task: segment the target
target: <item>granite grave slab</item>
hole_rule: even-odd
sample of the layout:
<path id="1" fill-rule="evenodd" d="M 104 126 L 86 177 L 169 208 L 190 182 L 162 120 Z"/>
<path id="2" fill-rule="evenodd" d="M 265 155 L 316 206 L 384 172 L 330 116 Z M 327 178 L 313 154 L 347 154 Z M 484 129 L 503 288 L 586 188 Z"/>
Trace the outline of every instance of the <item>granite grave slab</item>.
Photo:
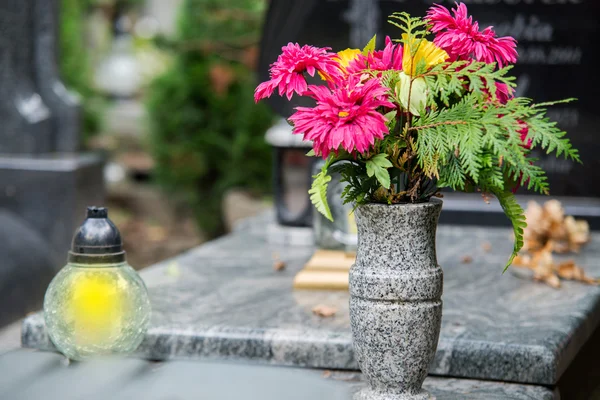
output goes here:
<path id="1" fill-rule="evenodd" d="M 142 276 L 148 285 L 153 309 L 151 326 L 137 356 L 155 360 L 186 358 L 215 358 L 233 360 L 245 359 L 272 364 L 347 370 L 356 370 L 348 319 L 348 294 L 343 292 L 292 291 L 292 279 L 314 252 L 312 246 L 289 246 L 267 243 L 265 229 L 274 217 L 268 214 L 244 223 L 238 231 L 192 250 L 180 256 L 144 270 Z M 600 319 L 600 288 L 567 281 L 559 291 L 508 273 L 502 274 L 502 268 L 512 246 L 510 230 L 499 228 L 440 226 L 437 235 L 438 259 L 445 273 L 443 319 L 438 349 L 430 374 L 443 376 L 516 382 L 553 386 L 594 330 Z M 44 349 L 53 349 L 44 329 L 42 314 L 35 314 L 23 321 L 22 346 Z M 592 276 L 600 275 L 600 234 L 594 233 L 590 244 L 575 258 Z M 331 319 L 314 316 L 311 308 L 321 304 L 338 307 L 338 312 Z M 287 267 L 279 272 L 272 269 L 274 256 L 284 261 Z M 471 264 L 460 261 L 467 255 L 473 258 Z M 483 243 L 492 243 L 492 249 L 486 253 Z"/>
<path id="2" fill-rule="evenodd" d="M 350 400 L 353 393 L 363 386 L 360 374 L 334 371 L 318 371 L 294 368 L 279 368 L 250 365 L 246 363 L 212 363 L 192 361 L 178 361 L 155 363 L 137 359 L 117 359 L 99 360 L 83 363 L 68 364 L 63 357 L 57 354 L 20 349 L 0 356 L 0 369 L 5 372 L 0 376 L 0 397 L 15 400 L 27 400 L 36 398 L 68 400 L 74 399 L 105 400 L 164 400 L 168 399 L 189 400 L 228 400 L 232 399 L 269 400 L 273 399 Z M 439 400 L 552 400 L 559 399 L 551 390 L 540 386 L 429 377 L 423 385 Z"/>

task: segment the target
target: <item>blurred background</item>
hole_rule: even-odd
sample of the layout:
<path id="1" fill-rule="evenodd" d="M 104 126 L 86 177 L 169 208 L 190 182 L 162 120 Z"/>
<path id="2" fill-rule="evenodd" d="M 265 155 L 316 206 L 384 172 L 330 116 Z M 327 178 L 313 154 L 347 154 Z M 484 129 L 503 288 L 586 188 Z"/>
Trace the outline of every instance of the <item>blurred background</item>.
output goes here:
<path id="1" fill-rule="evenodd" d="M 256 105 L 253 100 L 262 26 L 268 4 L 266 0 L 7 0 L 0 3 L 0 168 L 0 253 L 4 260 L 0 268 L 0 327 L 40 308 L 46 285 L 65 263 L 73 232 L 84 221 L 86 205 L 108 206 L 111 218 L 121 231 L 130 264 L 139 269 L 178 254 L 231 230 L 236 221 L 272 207 L 272 148 L 265 140 L 265 132 L 275 122 L 274 114 L 266 104 Z"/>
<path id="2" fill-rule="evenodd" d="M 235 220 L 268 207 L 271 184 L 271 152 L 263 137 L 273 120 L 273 115 L 266 105 L 255 105 L 252 99 L 261 30 L 267 0 L 62 0 L 60 31 L 61 43 L 60 69 L 65 83 L 81 94 L 84 114 L 84 149 L 105 152 L 107 163 L 105 169 L 107 202 L 112 218 L 122 231 L 131 264 L 141 268 L 181 252 L 229 230 Z"/>

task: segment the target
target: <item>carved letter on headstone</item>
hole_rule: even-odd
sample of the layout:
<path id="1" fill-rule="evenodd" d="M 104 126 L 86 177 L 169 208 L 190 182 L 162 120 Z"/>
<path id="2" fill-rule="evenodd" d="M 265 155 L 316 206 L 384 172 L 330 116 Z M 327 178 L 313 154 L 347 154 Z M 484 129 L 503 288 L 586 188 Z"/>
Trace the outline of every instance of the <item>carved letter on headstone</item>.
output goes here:
<path id="1" fill-rule="evenodd" d="M 43 102 L 41 97 L 35 90 L 33 79 L 33 51 L 32 10 L 33 0 L 1 0 L 0 5 L 0 153 L 30 154 L 47 152 L 51 151 L 51 137 L 50 112 Z"/>

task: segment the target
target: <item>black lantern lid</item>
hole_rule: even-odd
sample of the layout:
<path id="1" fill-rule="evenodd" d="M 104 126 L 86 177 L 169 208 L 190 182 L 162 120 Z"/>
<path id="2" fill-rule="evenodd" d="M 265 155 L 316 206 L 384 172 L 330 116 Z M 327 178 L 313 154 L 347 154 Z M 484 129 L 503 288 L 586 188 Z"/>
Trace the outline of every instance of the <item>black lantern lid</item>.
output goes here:
<path id="1" fill-rule="evenodd" d="M 92 206 L 87 208 L 87 218 L 80 227 L 76 231 L 72 241 L 71 251 L 69 253 L 69 262 L 73 263 L 90 264 L 96 264 L 117 263 L 125 261 L 125 253 L 123 249 L 121 236 L 119 231 L 112 221 L 108 217 L 108 209 L 101 207 L 96 207 Z"/>

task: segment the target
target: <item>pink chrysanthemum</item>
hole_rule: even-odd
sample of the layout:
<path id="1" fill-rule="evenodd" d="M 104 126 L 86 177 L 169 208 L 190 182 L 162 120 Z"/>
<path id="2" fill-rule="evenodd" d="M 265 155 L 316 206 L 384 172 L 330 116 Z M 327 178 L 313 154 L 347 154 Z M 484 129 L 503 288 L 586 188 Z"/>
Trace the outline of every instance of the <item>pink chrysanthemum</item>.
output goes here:
<path id="1" fill-rule="evenodd" d="M 347 68 L 347 72 L 351 74 L 355 73 L 359 73 L 368 68 L 372 70 L 383 71 L 393 69 L 402 71 L 403 51 L 402 45 L 393 43 L 390 37 L 388 36 L 385 41 L 386 45 L 383 51 L 372 51 L 366 56 L 360 55 L 350 62 Z"/>
<path id="2" fill-rule="evenodd" d="M 514 92 L 513 88 L 503 83 L 497 82 L 495 83 L 496 89 L 496 96 L 498 100 L 501 104 L 505 104 L 511 99 L 514 97 Z"/>
<path id="3" fill-rule="evenodd" d="M 388 133 L 385 117 L 376 108 L 381 107 L 394 108 L 393 104 L 386 99 L 387 88 L 383 87 L 378 79 L 372 79 L 361 84 L 359 76 L 349 78 L 346 85 L 335 88 L 332 92 L 328 87 L 309 85 L 308 92 L 318 102 L 314 108 L 306 107 L 297 107 L 295 113 L 289 118 L 294 124 L 294 133 L 304 135 L 304 139 L 313 141 L 313 147 L 316 154 L 326 158 L 331 151 L 336 152 L 341 148 L 351 153 L 364 153 L 373 145 L 376 138 L 381 139 Z"/>
<path id="4" fill-rule="evenodd" d="M 336 59 L 337 55 L 328 51 L 331 48 L 319 48 L 307 45 L 301 47 L 296 43 L 290 43 L 282 48 L 282 53 L 278 58 L 275 63 L 271 64 L 270 73 L 271 80 L 262 83 L 256 88 L 254 97 L 256 102 L 264 98 L 270 97 L 277 87 L 280 96 L 286 95 L 287 99 L 290 100 L 294 92 L 303 96 L 307 89 L 307 83 L 303 73 L 306 71 L 310 76 L 314 76 L 317 71 L 331 79 L 333 82 L 341 78 L 341 73 L 338 63 Z"/>
<path id="5" fill-rule="evenodd" d="M 437 34 L 434 43 L 446 51 L 450 56 L 452 60 L 462 60 L 470 58 L 487 63 L 497 62 L 500 68 L 509 63 L 515 63 L 517 59 L 516 40 L 511 37 L 497 37 L 490 26 L 480 32 L 478 23 L 473 21 L 472 17 L 468 15 L 467 8 L 464 3 L 460 3 L 451 13 L 448 9 L 440 5 L 435 5 L 429 9 L 426 19 L 433 24 L 432 31 Z"/>

